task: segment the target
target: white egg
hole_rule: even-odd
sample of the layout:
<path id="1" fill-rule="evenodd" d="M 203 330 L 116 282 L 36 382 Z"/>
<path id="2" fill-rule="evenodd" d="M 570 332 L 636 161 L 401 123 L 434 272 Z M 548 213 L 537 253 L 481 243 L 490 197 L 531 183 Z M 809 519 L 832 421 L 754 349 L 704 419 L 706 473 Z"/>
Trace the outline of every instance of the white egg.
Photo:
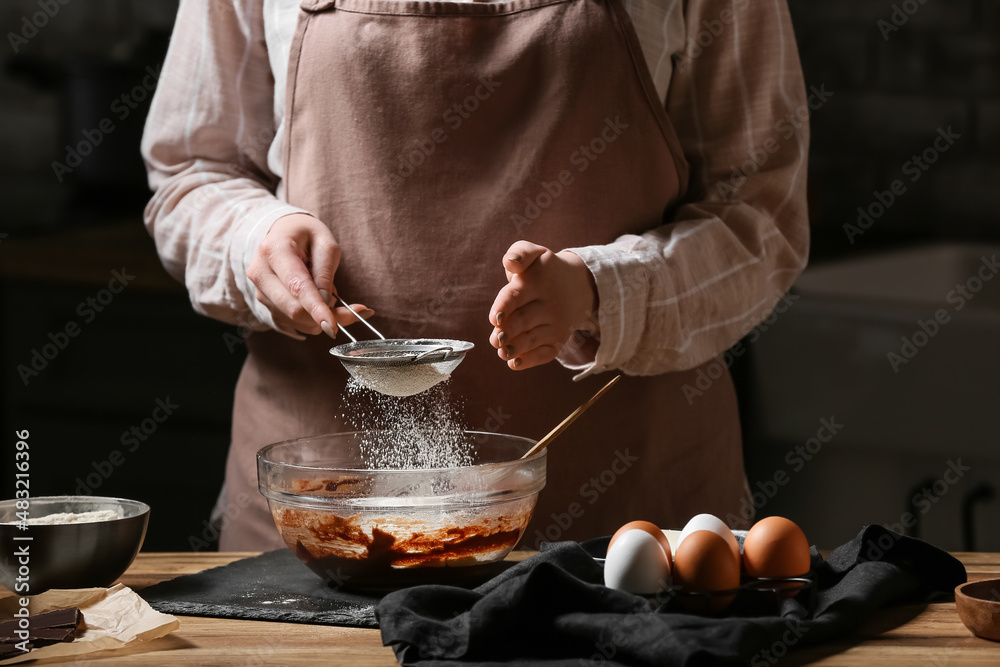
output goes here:
<path id="1" fill-rule="evenodd" d="M 679 544 L 681 532 L 680 530 L 672 530 L 664 529 L 663 532 L 667 539 L 670 545 L 672 554 L 676 553 Z"/>
<path id="2" fill-rule="evenodd" d="M 728 526 L 720 519 L 711 514 L 703 513 L 693 517 L 687 522 L 678 539 L 678 548 L 688 535 L 696 531 L 705 530 L 716 533 L 725 539 L 730 545 L 738 562 L 739 562 L 741 557 L 738 543 L 735 536 Z"/>
<path id="3" fill-rule="evenodd" d="M 635 594 L 654 594 L 665 588 L 670 575 L 670 562 L 664 550 L 653 536 L 643 530 L 633 529 L 620 535 L 607 553 L 604 569 L 605 586 Z"/>

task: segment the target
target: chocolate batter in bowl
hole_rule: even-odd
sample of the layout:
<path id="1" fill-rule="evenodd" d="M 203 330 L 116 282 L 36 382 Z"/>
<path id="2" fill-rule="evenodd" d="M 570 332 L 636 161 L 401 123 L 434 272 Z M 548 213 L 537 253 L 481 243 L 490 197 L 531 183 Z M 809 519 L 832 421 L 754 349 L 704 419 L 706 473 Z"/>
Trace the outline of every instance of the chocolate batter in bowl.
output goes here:
<path id="1" fill-rule="evenodd" d="M 283 540 L 309 568 L 332 585 L 348 589 L 387 590 L 421 583 L 474 582 L 490 577 L 521 537 L 530 519 L 540 490 L 545 486 L 545 451 L 520 461 L 520 457 L 534 445 L 534 440 L 508 435 L 468 431 L 464 433 L 473 465 L 449 468 L 417 469 L 369 469 L 363 454 L 374 438 L 392 442 L 392 432 L 368 432 L 325 434 L 267 445 L 257 453 L 258 487 L 265 497 Z"/>

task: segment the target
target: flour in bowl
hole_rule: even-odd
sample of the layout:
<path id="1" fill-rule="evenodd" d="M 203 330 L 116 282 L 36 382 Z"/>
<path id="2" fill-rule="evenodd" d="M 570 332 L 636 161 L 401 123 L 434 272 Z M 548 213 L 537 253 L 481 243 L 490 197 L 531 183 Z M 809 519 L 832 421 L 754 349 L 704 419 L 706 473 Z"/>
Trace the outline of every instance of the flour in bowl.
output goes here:
<path id="1" fill-rule="evenodd" d="M 60 525 L 90 523 L 122 519 L 122 515 L 118 512 L 113 510 L 98 510 L 79 513 L 57 513 L 35 518 L 30 518 L 25 522 L 29 525 Z"/>

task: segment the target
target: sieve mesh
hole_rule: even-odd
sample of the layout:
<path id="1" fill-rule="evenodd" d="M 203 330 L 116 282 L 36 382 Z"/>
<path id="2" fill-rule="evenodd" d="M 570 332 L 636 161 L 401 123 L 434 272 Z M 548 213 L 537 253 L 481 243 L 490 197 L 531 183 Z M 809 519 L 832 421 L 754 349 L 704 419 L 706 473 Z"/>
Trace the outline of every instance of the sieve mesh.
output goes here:
<path id="1" fill-rule="evenodd" d="M 471 342 L 447 339 L 384 339 L 369 341 L 358 341 L 334 347 L 329 353 L 338 358 L 355 380 L 368 388 L 381 393 L 396 396 L 410 396 L 426 390 L 447 379 L 473 346 Z"/>

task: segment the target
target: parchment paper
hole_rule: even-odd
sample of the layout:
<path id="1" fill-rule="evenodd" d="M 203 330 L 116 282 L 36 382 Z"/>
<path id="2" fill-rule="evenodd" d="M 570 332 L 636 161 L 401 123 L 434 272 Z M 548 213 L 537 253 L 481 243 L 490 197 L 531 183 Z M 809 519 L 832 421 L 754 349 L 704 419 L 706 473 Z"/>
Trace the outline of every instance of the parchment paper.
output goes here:
<path id="1" fill-rule="evenodd" d="M 73 642 L 57 643 L 0 661 L 0 666 L 30 660 L 81 655 L 93 652 L 119 648 L 134 642 L 149 641 L 166 635 L 179 627 L 179 620 L 172 616 L 155 611 L 136 593 L 121 583 L 107 589 L 101 588 L 62 590 L 51 590 L 29 598 L 28 610 L 32 615 L 75 606 L 81 610 L 82 618 L 77 637 Z M 0 620 L 11 620 L 19 607 L 19 596 L 0 598 Z"/>

